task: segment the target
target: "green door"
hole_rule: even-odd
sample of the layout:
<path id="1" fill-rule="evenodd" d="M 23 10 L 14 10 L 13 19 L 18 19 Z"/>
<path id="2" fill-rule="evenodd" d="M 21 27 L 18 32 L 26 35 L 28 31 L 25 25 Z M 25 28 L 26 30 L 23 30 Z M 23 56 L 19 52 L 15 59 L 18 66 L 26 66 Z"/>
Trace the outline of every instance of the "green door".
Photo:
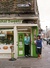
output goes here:
<path id="1" fill-rule="evenodd" d="M 36 50 L 36 44 L 35 46 L 34 42 L 36 39 L 38 32 L 38 28 L 36 27 L 32 27 L 32 55 L 33 57 L 37 57 Z"/>
<path id="2" fill-rule="evenodd" d="M 18 33 L 18 57 L 24 57 L 25 55 L 25 50 L 24 41 L 24 37 L 26 33 Z M 31 43 L 30 45 L 30 49 L 29 52 L 31 56 L 31 51 L 30 53 L 31 49 Z M 30 36 L 30 33 L 28 33 L 29 35 Z M 30 38 L 30 39 L 31 39 L 32 38 Z"/>
<path id="3" fill-rule="evenodd" d="M 24 55 L 24 34 L 22 33 L 18 33 L 18 57 L 23 57 Z"/>

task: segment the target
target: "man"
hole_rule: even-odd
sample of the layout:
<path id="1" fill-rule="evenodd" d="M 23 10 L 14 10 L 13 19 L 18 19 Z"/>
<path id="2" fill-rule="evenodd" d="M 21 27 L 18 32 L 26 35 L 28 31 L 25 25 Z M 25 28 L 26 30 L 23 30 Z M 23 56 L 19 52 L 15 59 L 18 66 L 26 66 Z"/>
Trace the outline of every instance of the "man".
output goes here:
<path id="1" fill-rule="evenodd" d="M 38 58 L 41 58 L 42 48 L 42 40 L 40 36 L 38 34 L 36 42 L 36 45 L 37 49 L 36 47 L 37 51 L 36 49 L 38 56 Z"/>
<path id="2" fill-rule="evenodd" d="M 30 37 L 27 33 L 24 38 L 24 42 L 25 48 L 25 56 L 29 56 L 30 44 Z"/>

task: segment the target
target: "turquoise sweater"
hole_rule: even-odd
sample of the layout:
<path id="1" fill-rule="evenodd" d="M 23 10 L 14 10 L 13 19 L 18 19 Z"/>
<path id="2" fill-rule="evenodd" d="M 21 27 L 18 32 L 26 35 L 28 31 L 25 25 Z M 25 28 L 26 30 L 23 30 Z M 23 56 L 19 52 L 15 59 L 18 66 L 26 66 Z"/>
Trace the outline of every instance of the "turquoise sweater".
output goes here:
<path id="1" fill-rule="evenodd" d="M 30 43 L 30 37 L 24 37 L 24 43 L 25 45 L 29 45 Z"/>

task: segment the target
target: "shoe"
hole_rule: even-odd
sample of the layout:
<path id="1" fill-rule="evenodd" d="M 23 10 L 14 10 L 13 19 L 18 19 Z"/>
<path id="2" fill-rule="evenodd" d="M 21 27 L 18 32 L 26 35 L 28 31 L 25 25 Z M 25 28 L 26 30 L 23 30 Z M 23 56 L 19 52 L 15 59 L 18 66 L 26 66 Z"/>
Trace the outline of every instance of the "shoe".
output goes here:
<path id="1" fill-rule="evenodd" d="M 27 55 L 24 56 L 27 57 Z"/>
<path id="2" fill-rule="evenodd" d="M 30 57 L 30 55 L 27 56 Z"/>
<path id="3" fill-rule="evenodd" d="M 39 59 L 43 58 L 41 57 L 41 56 L 37 58 Z"/>

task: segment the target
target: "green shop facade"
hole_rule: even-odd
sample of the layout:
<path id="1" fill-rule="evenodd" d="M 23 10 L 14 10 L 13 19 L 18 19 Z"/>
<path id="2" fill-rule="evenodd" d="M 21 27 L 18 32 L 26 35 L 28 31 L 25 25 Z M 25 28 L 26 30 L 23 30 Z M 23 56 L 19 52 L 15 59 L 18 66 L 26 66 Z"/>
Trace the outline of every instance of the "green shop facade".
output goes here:
<path id="1" fill-rule="evenodd" d="M 13 52 L 13 54 L 14 58 L 21 57 L 25 57 L 25 52 L 24 48 L 25 50 L 24 43 L 24 37 L 26 33 L 29 34 L 30 38 L 31 38 L 30 49 L 30 56 L 33 57 L 37 57 L 36 50 L 36 44 L 35 46 L 34 42 L 38 33 L 38 24 L 32 23 L 26 24 L 28 23 L 22 23 L 22 20 L 14 19 L 0 19 L 0 58 L 11 58 L 11 46 L 13 46 L 14 47 Z M 21 42 L 20 40 L 20 36 L 22 36 Z"/>

